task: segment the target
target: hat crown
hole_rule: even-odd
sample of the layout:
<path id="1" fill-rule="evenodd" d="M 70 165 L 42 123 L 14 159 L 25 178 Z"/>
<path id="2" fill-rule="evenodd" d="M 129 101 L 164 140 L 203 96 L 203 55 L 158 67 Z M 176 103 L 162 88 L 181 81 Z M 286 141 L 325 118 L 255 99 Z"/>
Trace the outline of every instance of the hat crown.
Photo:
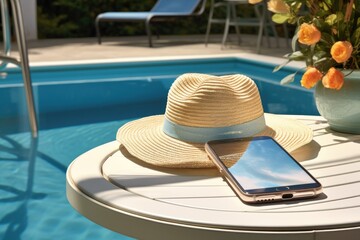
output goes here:
<path id="1" fill-rule="evenodd" d="M 168 99 L 165 116 L 171 121 L 179 125 L 195 127 L 219 127 L 230 126 L 245 123 L 253 120 L 263 115 L 263 110 L 258 89 L 254 81 L 248 77 L 238 74 L 219 77 L 202 74 L 184 74 L 177 78 L 171 87 L 168 95 Z"/>

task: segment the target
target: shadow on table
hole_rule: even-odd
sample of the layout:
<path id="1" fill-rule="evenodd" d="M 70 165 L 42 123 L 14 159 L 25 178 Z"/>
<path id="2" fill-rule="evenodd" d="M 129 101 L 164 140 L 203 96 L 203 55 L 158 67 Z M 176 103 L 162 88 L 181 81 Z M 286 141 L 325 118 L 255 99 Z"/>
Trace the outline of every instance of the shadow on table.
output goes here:
<path id="1" fill-rule="evenodd" d="M 319 152 L 320 152 L 321 147 L 316 141 L 312 140 L 311 142 L 295 150 L 296 151 L 291 152 L 291 154 L 298 162 L 302 162 L 307 161 L 313 159 L 317 157 Z"/>

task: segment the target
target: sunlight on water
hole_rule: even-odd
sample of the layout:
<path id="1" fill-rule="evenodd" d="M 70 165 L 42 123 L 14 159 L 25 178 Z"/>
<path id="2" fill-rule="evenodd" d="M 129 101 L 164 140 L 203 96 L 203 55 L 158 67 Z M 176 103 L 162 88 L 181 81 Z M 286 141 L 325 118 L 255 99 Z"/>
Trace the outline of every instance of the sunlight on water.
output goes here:
<path id="1" fill-rule="evenodd" d="M 67 167 L 77 156 L 92 148 L 115 139 L 116 130 L 125 122 L 119 121 L 89 124 L 44 130 L 40 131 L 38 141 L 31 141 L 30 133 L 19 133 L 0 136 L 0 207 L 0 239 L 88 239 L 119 239 L 124 240 L 129 238 L 111 231 L 99 226 L 82 216 L 73 209 L 67 201 L 65 189 L 65 175 Z"/>

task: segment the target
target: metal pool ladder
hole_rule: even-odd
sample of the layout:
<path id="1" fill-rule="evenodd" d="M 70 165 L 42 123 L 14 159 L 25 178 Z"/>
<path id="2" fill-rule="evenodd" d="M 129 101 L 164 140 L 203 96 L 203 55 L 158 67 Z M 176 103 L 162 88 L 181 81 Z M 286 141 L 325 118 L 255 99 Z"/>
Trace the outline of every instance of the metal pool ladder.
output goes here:
<path id="1" fill-rule="evenodd" d="M 3 31 L 4 53 L 0 55 L 0 60 L 2 61 L 0 64 L 0 70 L 6 68 L 7 64 L 10 63 L 17 65 L 21 68 L 26 96 L 26 99 L 32 136 L 36 138 L 38 134 L 38 127 L 35 107 L 33 97 L 33 93 L 31 79 L 28 56 L 28 52 L 25 38 L 23 21 L 20 0 L 10 0 L 12 10 L 12 14 L 18 49 L 19 50 L 20 60 L 10 56 L 11 50 L 11 43 L 10 20 L 9 15 L 8 0 L 0 0 L 1 5 L 2 25 Z"/>

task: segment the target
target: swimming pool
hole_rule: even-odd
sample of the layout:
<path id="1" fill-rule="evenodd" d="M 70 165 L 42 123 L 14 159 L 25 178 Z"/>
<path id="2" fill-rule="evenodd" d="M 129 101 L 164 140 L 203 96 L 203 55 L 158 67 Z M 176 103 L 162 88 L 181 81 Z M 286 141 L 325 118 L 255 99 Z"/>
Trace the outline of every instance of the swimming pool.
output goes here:
<path id="1" fill-rule="evenodd" d="M 74 158 L 92 148 L 115 139 L 116 130 L 126 122 L 132 119 L 164 112 L 168 90 L 177 76 L 188 71 L 218 75 L 240 73 L 250 76 L 258 85 L 266 112 L 290 114 L 318 114 L 313 99 L 312 92 L 301 88 L 297 82 L 285 87 L 278 84 L 280 78 L 296 70 L 290 67 L 284 68 L 281 72 L 271 73 L 276 63 L 263 62 L 234 57 L 225 57 L 221 58 L 203 58 L 191 59 L 77 64 L 73 65 L 35 66 L 31 68 L 36 106 L 39 117 L 40 130 L 38 139 L 32 139 L 29 130 L 21 74 L 18 69 L 9 69 L 0 81 L 0 226 L 0 239 L 127 239 L 127 237 L 110 231 L 95 224 L 78 214 L 67 202 L 65 191 L 65 175 L 67 167 Z"/>

